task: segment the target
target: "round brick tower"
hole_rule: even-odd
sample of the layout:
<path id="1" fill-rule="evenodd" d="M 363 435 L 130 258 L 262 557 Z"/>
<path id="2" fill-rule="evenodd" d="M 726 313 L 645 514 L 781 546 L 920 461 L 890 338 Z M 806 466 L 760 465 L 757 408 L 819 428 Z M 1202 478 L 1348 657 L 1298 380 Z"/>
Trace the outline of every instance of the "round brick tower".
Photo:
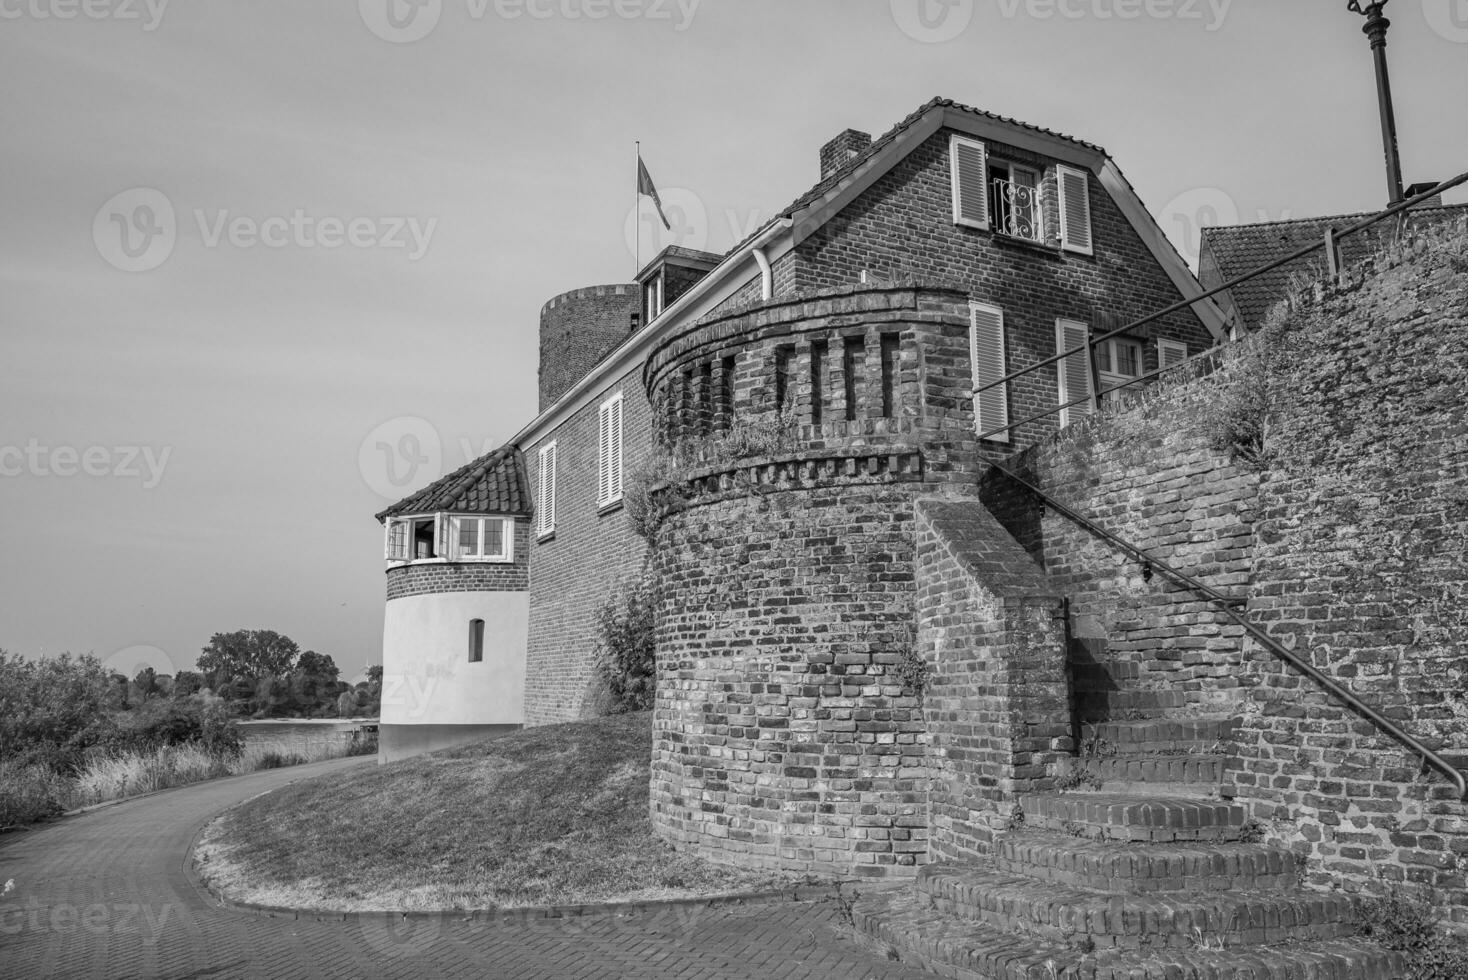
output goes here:
<path id="1" fill-rule="evenodd" d="M 972 494 L 978 468 L 968 356 L 968 298 L 963 292 L 912 286 L 844 289 L 765 303 L 702 321 L 653 350 L 645 374 L 658 441 L 701 458 L 655 496 L 658 525 L 652 551 L 660 589 L 652 793 L 653 824 L 664 838 L 713 858 L 791 870 L 877 876 L 912 874 L 927 850 L 925 724 L 914 684 L 915 502 L 920 495 Z"/>
<path id="2" fill-rule="evenodd" d="M 633 331 L 641 307 L 637 284 L 612 284 L 580 288 L 563 293 L 548 301 L 540 312 L 539 410 L 543 410 L 589 373 L 591 369 Z"/>

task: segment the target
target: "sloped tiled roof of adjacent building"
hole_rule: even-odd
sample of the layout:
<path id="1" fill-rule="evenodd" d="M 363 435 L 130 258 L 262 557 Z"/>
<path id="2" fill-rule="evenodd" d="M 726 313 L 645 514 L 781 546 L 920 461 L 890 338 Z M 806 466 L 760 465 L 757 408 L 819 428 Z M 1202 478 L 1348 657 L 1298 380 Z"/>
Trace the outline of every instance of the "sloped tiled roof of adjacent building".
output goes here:
<path id="1" fill-rule="evenodd" d="M 513 446 L 505 446 L 460 468 L 376 515 L 379 521 L 398 515 L 444 512 L 471 514 L 529 515 L 532 511 L 531 498 L 522 454 Z"/>
<path id="2" fill-rule="evenodd" d="M 1308 245 L 1323 243 L 1329 227 L 1341 231 L 1372 216 L 1372 212 L 1232 226 L 1217 226 L 1203 229 L 1200 253 L 1199 276 L 1205 288 L 1212 289 Z M 1289 293 L 1292 277 L 1325 263 L 1324 252 L 1320 251 L 1233 286 L 1229 292 L 1246 329 L 1253 330 L 1261 326 L 1267 313 Z M 1397 219 L 1392 218 L 1379 223 L 1340 242 L 1343 264 L 1357 264 L 1386 245 L 1397 234 Z M 1418 207 L 1404 213 L 1408 227 L 1427 227 L 1468 215 L 1468 205 Z"/>

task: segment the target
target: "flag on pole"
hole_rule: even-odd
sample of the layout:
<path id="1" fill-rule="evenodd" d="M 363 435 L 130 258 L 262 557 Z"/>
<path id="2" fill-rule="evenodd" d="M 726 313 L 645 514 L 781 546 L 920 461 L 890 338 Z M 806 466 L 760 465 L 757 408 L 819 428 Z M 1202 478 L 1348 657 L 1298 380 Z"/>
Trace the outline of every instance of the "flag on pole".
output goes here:
<path id="1" fill-rule="evenodd" d="M 666 229 L 671 230 L 671 226 L 664 212 L 658 192 L 648 171 L 639 154 L 638 159 L 638 194 L 650 196 L 653 200 L 657 208 L 658 214 Z"/>

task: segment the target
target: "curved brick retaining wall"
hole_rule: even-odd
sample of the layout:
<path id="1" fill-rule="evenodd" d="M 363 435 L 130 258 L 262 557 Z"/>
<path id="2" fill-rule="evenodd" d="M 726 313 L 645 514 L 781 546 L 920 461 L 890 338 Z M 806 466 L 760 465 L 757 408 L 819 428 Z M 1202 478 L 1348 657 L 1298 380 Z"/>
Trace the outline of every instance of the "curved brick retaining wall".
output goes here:
<path id="1" fill-rule="evenodd" d="M 646 373 L 656 432 L 665 446 L 688 448 L 741 425 L 786 419 L 790 440 L 749 459 L 709 458 L 684 470 L 661 497 L 668 507 L 652 550 L 661 593 L 651 816 L 662 836 L 711 856 L 759 866 L 871 876 L 912 873 L 927 850 L 925 740 L 921 704 L 908 672 L 914 662 L 914 503 L 924 493 L 972 493 L 976 462 L 969 385 L 967 295 L 953 290 L 909 287 L 848 289 L 759 305 L 705 321 L 654 351 Z"/>

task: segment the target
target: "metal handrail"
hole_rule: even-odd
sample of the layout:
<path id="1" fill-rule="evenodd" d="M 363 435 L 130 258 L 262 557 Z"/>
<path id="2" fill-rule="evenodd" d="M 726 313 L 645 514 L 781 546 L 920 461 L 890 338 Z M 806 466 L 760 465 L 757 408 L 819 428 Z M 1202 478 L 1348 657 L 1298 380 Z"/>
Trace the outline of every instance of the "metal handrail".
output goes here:
<path id="1" fill-rule="evenodd" d="M 1052 356 L 1014 372 L 997 381 L 971 389 L 975 396 L 1072 356 L 1084 353 L 1089 359 L 1091 350 L 1102 342 L 1188 308 L 1265 273 L 1298 260 L 1327 247 L 1327 240 L 1322 240 L 1239 276 L 1201 294 L 1181 301 L 1137 320 L 1088 340 L 1086 344 Z M 1468 171 L 1450 180 L 1361 221 L 1338 233 L 1332 232 L 1332 239 L 1337 242 L 1408 210 L 1423 202 L 1468 182 Z M 1089 400 L 1088 396 L 1054 408 L 1038 418 Z M 1032 418 L 994 431 L 1001 432 L 1036 419 Z"/>
<path id="2" fill-rule="evenodd" d="M 1245 599 L 1227 596 L 1084 517 L 1005 467 L 991 462 L 989 465 L 1039 498 L 1048 507 L 1092 533 L 1130 553 L 1141 561 L 1159 569 L 1177 581 L 1221 606 L 1224 613 L 1273 654 L 1319 684 L 1329 693 L 1355 711 L 1366 717 L 1389 735 L 1422 757 L 1425 767 L 1435 768 L 1455 785 L 1460 799 L 1468 801 L 1468 777 L 1451 763 L 1358 698 L 1354 693 L 1281 645 L 1236 608 L 1244 603 Z"/>

